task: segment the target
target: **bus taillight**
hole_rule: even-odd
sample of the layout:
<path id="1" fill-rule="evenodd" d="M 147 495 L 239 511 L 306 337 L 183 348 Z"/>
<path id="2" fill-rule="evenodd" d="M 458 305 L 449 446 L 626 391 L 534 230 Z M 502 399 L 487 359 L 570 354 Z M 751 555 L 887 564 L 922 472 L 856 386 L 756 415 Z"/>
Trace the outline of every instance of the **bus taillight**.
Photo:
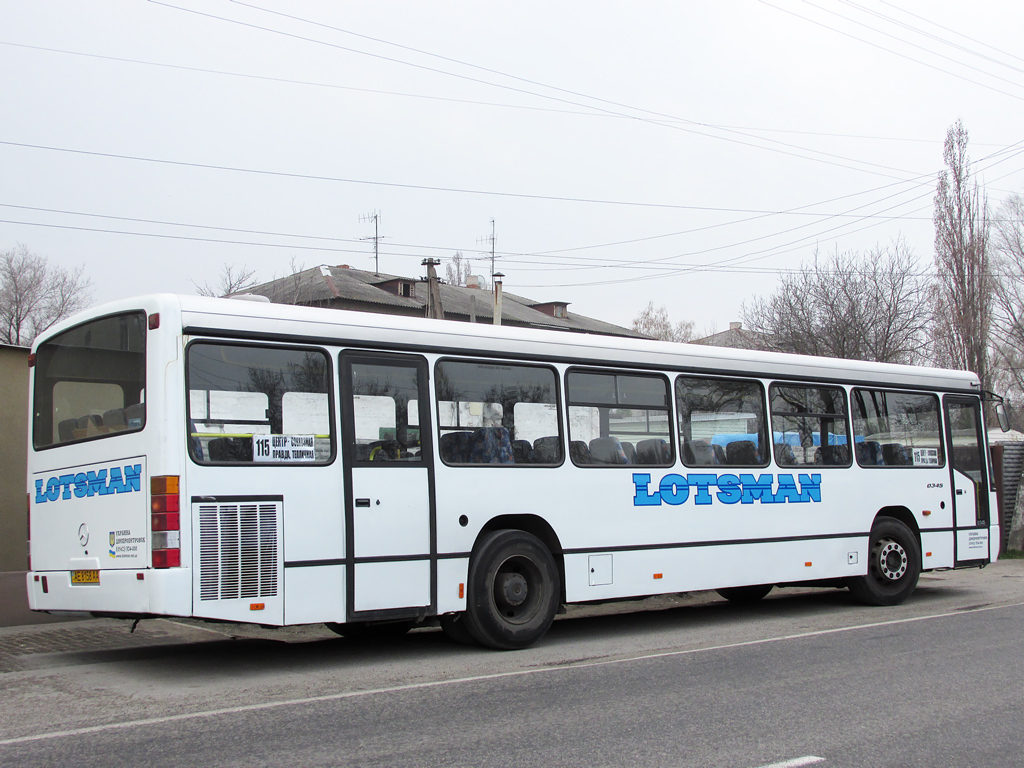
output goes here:
<path id="1" fill-rule="evenodd" d="M 151 480 L 151 520 L 152 542 L 152 567 L 157 568 L 179 567 L 181 563 L 180 546 L 180 521 L 179 476 L 153 476 Z"/>

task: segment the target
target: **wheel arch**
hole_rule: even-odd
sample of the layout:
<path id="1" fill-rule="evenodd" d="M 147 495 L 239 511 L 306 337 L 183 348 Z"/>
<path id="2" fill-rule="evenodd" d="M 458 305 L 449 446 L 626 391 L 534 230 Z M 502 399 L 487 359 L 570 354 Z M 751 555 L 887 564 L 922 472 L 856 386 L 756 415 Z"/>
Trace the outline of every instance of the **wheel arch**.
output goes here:
<path id="1" fill-rule="evenodd" d="M 562 545 L 558 536 L 550 524 L 539 516 L 531 514 L 513 514 L 497 516 L 488 521 L 479 532 L 473 546 L 474 552 L 482 540 L 493 531 L 505 529 L 519 530 L 536 536 L 547 548 L 553 557 L 559 573 L 560 585 L 560 603 L 565 604 L 565 569 Z"/>
<path id="2" fill-rule="evenodd" d="M 921 540 L 921 533 L 918 523 L 913 514 L 906 506 L 888 506 L 881 509 L 876 515 L 872 525 L 882 517 L 886 517 L 895 519 L 903 523 L 912 531 L 920 546 Z"/>

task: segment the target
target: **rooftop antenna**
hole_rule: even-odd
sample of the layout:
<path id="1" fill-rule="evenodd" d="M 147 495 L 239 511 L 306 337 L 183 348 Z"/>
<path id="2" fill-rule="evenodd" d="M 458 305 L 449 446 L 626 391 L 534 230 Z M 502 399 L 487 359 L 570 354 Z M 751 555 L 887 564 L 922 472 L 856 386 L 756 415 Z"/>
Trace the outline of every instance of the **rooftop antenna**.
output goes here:
<path id="1" fill-rule="evenodd" d="M 492 283 L 495 275 L 495 247 L 496 243 L 495 226 L 495 221 L 492 217 L 491 221 L 491 233 L 489 237 L 479 238 L 478 242 L 490 242 L 490 253 L 491 267 L 490 272 Z"/>
<path id="2" fill-rule="evenodd" d="M 366 222 L 373 221 L 375 234 L 372 237 L 360 238 L 362 240 L 373 240 L 374 244 L 375 275 L 379 275 L 379 226 L 380 212 L 375 210 L 371 213 L 360 216 L 360 222 Z"/>

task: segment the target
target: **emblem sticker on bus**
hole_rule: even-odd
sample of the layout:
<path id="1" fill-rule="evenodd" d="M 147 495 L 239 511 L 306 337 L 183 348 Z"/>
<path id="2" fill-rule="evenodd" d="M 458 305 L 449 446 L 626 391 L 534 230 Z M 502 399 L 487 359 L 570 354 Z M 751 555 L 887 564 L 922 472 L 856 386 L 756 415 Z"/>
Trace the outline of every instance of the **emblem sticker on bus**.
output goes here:
<path id="1" fill-rule="evenodd" d="M 122 467 L 118 466 L 82 472 L 55 475 L 35 479 L 35 503 L 39 504 L 101 495 L 141 492 L 142 464 L 127 464 Z"/>
<path id="2" fill-rule="evenodd" d="M 682 475 L 673 473 L 664 475 L 658 483 L 652 487 L 651 474 L 634 473 L 632 477 L 634 488 L 634 506 L 682 505 L 690 499 L 696 505 L 709 505 L 716 501 L 725 504 L 753 504 L 804 503 L 821 502 L 821 474 L 799 474 L 795 477 L 791 474 L 761 474 L 756 477 L 752 474 L 725 474 L 693 473 Z"/>

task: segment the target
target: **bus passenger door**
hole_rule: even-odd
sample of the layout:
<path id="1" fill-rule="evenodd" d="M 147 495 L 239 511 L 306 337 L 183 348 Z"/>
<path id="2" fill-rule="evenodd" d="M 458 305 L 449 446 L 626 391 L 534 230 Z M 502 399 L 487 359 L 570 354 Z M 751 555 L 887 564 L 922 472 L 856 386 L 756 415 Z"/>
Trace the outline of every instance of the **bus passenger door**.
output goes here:
<path id="1" fill-rule="evenodd" d="M 346 353 L 341 357 L 342 430 L 345 485 L 347 609 L 349 621 L 423 616 L 436 604 L 436 541 L 434 530 L 432 447 L 427 389 L 428 368 L 425 359 L 416 356 Z"/>
<path id="2" fill-rule="evenodd" d="M 987 465 L 984 449 L 980 401 L 975 398 L 948 396 L 944 398 L 944 406 L 954 515 L 955 543 L 955 564 L 959 565 L 979 560 L 989 560 L 989 503 Z"/>

